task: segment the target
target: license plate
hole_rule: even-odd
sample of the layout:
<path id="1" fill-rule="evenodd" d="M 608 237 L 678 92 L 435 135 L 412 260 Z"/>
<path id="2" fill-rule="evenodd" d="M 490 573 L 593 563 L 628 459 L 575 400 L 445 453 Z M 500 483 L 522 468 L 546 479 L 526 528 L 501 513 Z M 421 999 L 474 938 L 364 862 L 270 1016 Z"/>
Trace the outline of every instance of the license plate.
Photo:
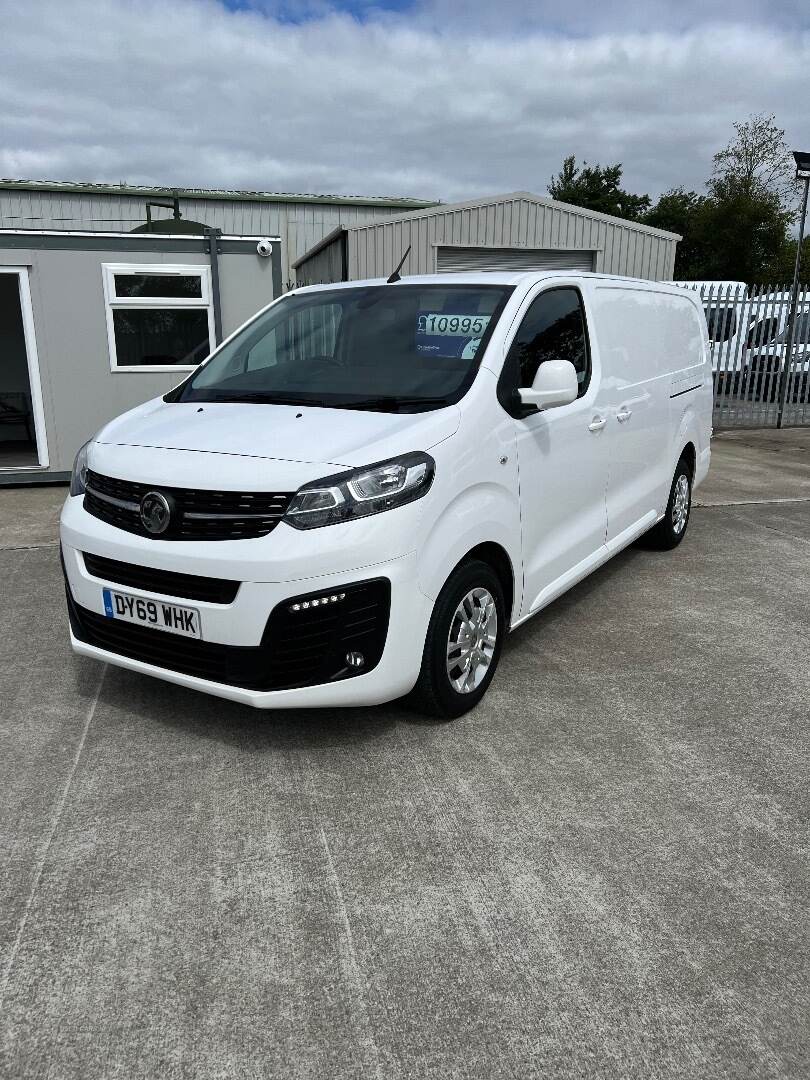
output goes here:
<path id="1" fill-rule="evenodd" d="M 149 600 L 105 588 L 103 592 L 104 611 L 107 617 L 193 638 L 202 638 L 200 613 L 195 609 L 163 601 Z"/>

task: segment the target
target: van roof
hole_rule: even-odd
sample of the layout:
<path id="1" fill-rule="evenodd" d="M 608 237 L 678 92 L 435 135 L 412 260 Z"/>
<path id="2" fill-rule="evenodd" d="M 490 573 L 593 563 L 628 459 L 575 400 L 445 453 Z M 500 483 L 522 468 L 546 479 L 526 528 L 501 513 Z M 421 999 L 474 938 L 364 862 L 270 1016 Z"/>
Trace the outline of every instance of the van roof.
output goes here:
<path id="1" fill-rule="evenodd" d="M 513 285 L 529 282 L 533 283 L 549 279 L 591 280 L 652 287 L 681 295 L 691 293 L 680 286 L 675 285 L 670 281 L 654 281 L 647 279 L 573 270 L 548 270 L 544 271 L 465 271 L 420 275 L 403 275 L 400 284 L 428 285 L 470 284 Z M 387 284 L 386 278 L 369 279 L 302 286 L 292 291 L 298 292 L 374 286 Z"/>

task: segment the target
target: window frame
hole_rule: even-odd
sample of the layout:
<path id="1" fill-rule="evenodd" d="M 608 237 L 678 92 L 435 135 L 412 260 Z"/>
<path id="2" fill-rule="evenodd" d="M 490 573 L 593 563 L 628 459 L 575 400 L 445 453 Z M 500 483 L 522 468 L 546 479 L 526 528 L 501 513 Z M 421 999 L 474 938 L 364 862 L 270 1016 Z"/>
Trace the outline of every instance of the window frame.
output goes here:
<path id="1" fill-rule="evenodd" d="M 515 341 L 532 306 L 543 296 L 552 292 L 563 290 L 572 291 L 578 295 L 584 324 L 587 365 L 587 379 L 583 386 L 582 392 L 570 405 L 562 408 L 573 407 L 586 398 L 593 384 L 594 366 L 587 306 L 584 293 L 579 284 L 562 282 L 546 287 L 541 287 L 526 296 L 510 327 L 504 346 L 504 358 L 497 386 L 497 397 L 504 410 L 516 420 L 540 415 L 544 412 L 533 406 L 527 406 L 518 401 L 516 392 L 521 387 L 518 380 L 513 387 L 510 383 L 519 378 L 519 371 L 511 371 L 510 355 Z"/>
<path id="2" fill-rule="evenodd" d="M 209 357 L 216 347 L 210 265 L 204 264 L 102 263 L 102 276 L 110 369 L 112 373 L 157 373 L 180 372 L 187 373 L 196 371 L 199 365 L 169 365 L 165 364 L 127 365 L 118 363 L 114 321 L 114 312 L 118 310 L 205 310 L 207 314 Z M 115 274 L 128 274 L 170 276 L 194 276 L 200 279 L 201 297 L 117 297 L 115 290 Z"/>

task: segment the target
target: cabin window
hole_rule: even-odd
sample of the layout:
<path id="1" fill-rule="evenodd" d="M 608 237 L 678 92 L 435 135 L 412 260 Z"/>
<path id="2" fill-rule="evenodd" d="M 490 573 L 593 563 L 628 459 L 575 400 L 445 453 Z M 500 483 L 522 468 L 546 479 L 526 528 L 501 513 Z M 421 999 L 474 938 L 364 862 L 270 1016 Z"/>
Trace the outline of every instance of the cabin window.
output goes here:
<path id="1" fill-rule="evenodd" d="M 116 371 L 145 371 L 190 370 L 197 366 L 209 355 L 214 343 L 210 272 L 208 266 L 158 266 L 103 264 L 103 276 L 111 370 Z"/>

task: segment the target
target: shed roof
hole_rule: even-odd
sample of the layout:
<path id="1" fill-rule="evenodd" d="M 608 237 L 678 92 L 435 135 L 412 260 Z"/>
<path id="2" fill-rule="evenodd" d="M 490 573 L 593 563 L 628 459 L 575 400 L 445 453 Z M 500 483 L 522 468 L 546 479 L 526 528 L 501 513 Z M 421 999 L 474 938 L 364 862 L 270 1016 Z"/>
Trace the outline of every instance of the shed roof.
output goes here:
<path id="1" fill-rule="evenodd" d="M 426 200 L 404 196 L 400 197 L 348 195 L 320 195 L 304 193 L 283 193 L 232 189 L 210 189 L 130 184 L 123 182 L 119 184 L 90 182 L 0 179 L 0 190 L 16 190 L 89 195 L 126 195 L 155 198 L 209 199 L 223 201 L 247 201 L 326 204 L 385 207 L 409 210 L 423 208 L 436 205 L 435 200 Z"/>
<path id="2" fill-rule="evenodd" d="M 682 239 L 681 235 L 647 225 L 643 223 L 602 213 L 586 208 L 537 195 L 527 191 L 516 191 L 508 193 L 493 195 L 452 204 L 441 203 L 433 204 L 387 218 L 378 219 L 371 222 L 349 227 L 349 231 L 353 232 L 380 227 L 395 221 L 399 222 L 459 211 L 469 208 L 486 206 L 517 201 L 528 201 L 536 204 L 606 222 L 614 226 L 622 226 L 668 239 L 678 241 Z"/>

